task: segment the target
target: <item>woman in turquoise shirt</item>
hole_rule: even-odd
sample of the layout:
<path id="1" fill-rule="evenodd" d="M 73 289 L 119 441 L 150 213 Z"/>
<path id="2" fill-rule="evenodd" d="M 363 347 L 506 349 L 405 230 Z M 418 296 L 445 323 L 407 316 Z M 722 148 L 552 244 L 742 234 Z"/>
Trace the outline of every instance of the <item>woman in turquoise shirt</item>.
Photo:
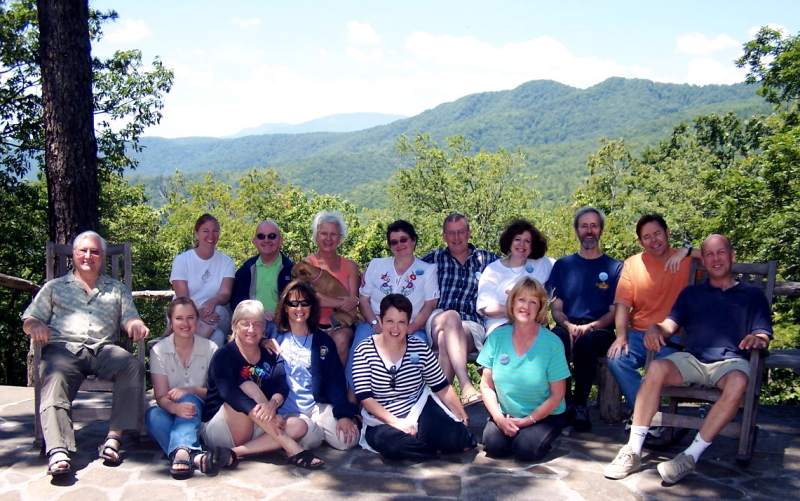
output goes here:
<path id="1" fill-rule="evenodd" d="M 483 433 L 483 441 L 487 455 L 498 458 L 512 455 L 519 461 L 537 461 L 546 455 L 564 425 L 566 379 L 570 376 L 562 344 L 558 337 L 542 325 L 547 319 L 547 294 L 543 286 L 533 278 L 523 278 L 510 290 L 506 308 L 511 324 L 498 327 L 488 338 L 476 362 L 484 367 L 481 383 L 483 401 L 490 416 Z"/>

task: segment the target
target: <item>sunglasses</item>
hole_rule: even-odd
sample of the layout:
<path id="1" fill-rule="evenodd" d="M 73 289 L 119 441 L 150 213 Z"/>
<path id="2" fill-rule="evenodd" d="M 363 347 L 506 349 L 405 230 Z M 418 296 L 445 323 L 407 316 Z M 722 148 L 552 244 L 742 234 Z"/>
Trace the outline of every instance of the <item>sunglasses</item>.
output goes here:
<path id="1" fill-rule="evenodd" d="M 276 232 L 272 232 L 267 234 L 262 233 L 258 233 L 255 235 L 257 240 L 264 240 L 265 238 L 271 241 L 276 240 L 279 236 Z"/>
<path id="2" fill-rule="evenodd" d="M 390 386 L 392 390 L 396 389 L 396 381 L 397 377 L 398 369 L 396 365 L 392 365 L 388 370 L 389 373 L 391 378 L 390 379 Z"/>
<path id="3" fill-rule="evenodd" d="M 285 304 L 289 307 L 309 307 L 311 306 L 311 302 L 307 300 L 287 300 Z"/>
<path id="4" fill-rule="evenodd" d="M 389 243 L 390 247 L 393 247 L 400 243 L 404 244 L 406 243 L 411 239 L 408 237 L 400 237 L 399 239 L 395 240 L 394 239 L 390 240 L 389 239 Z"/>

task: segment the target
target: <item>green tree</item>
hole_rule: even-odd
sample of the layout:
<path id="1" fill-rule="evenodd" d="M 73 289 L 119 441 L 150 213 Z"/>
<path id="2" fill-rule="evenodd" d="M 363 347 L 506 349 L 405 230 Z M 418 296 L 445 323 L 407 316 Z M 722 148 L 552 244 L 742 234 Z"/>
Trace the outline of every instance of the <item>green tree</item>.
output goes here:
<path id="1" fill-rule="evenodd" d="M 533 179 L 523 173 L 524 159 L 520 153 L 510 153 L 501 149 L 495 152 L 480 151 L 474 154 L 471 144 L 462 136 L 448 138 L 446 148 L 442 148 L 427 135 L 418 135 L 413 141 L 404 136 L 398 139 L 397 149 L 414 166 L 398 170 L 388 185 L 390 196 L 390 213 L 409 219 L 420 233 L 419 252 L 441 245 L 441 223 L 450 212 L 461 212 L 469 218 L 472 231 L 472 240 L 478 247 L 497 249 L 500 230 L 512 219 L 519 217 L 533 218 L 533 203 L 539 196 L 533 185 Z"/>

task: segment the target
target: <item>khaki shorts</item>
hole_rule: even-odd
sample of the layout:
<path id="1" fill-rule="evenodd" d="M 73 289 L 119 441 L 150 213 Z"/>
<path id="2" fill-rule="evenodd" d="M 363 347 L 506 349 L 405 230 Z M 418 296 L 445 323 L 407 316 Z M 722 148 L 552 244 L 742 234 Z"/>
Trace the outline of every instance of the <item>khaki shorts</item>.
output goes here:
<path id="1" fill-rule="evenodd" d="M 476 351 L 480 351 L 487 336 L 485 327 L 479 322 L 467 320 L 462 320 L 462 325 L 467 332 L 472 336 L 473 341 Z M 432 326 L 434 318 L 446 310 L 440 309 L 435 309 L 429 317 L 426 323 L 426 332 L 429 340 L 432 340 Z"/>
<path id="2" fill-rule="evenodd" d="M 202 424 L 200 428 L 200 433 L 204 443 L 207 448 L 220 447 L 232 448 L 236 446 L 225 418 L 223 405 L 209 421 Z M 264 431 L 253 423 L 253 430 L 251 440 L 263 435 Z"/>
<path id="3" fill-rule="evenodd" d="M 305 449 L 313 449 L 319 447 L 324 440 L 332 447 L 339 450 L 346 450 L 354 447 L 358 442 L 359 436 L 357 433 L 353 441 L 347 442 L 338 434 L 337 427 L 337 420 L 333 414 L 333 408 L 331 404 L 315 404 L 309 415 L 301 414 L 290 414 L 287 416 L 293 416 L 298 418 L 305 422 L 308 428 L 306 433 L 298 443 Z"/>
<path id="4" fill-rule="evenodd" d="M 749 361 L 741 358 L 735 358 L 709 363 L 705 363 L 701 362 L 689 352 L 675 352 L 664 358 L 669 360 L 675 364 L 681 374 L 685 385 L 695 384 L 707 387 L 715 387 L 721 378 L 733 371 L 740 371 L 749 377 L 750 367 Z"/>

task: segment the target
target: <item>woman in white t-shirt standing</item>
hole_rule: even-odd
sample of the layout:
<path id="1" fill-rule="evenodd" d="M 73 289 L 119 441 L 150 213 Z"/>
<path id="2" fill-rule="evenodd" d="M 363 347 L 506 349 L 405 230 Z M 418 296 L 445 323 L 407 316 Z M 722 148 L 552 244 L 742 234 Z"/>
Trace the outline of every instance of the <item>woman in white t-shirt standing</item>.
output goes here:
<path id="1" fill-rule="evenodd" d="M 206 213 L 199 217 L 194 226 L 195 247 L 176 256 L 173 262 L 170 281 L 177 297 L 189 297 L 198 305 L 200 312 L 200 320 L 197 327 L 197 334 L 210 339 L 219 346 L 223 346 L 230 328 L 230 311 L 227 306 L 231 293 L 236 269 L 233 259 L 215 249 L 220 235 L 220 225 L 216 218 Z"/>
<path id="2" fill-rule="evenodd" d="M 500 236 L 500 251 L 507 256 L 488 265 L 480 276 L 478 288 L 477 309 L 484 317 L 487 336 L 496 328 L 508 322 L 506 306 L 508 293 L 520 279 L 527 276 L 536 280 L 542 285 L 546 282 L 556 260 L 545 255 L 547 250 L 547 239 L 528 220 L 520 219 L 511 222 Z"/>
<path id="3" fill-rule="evenodd" d="M 382 327 L 379 316 L 381 299 L 390 294 L 400 294 L 408 298 L 412 305 L 412 313 L 408 327 L 408 333 L 431 345 L 425 330 L 426 321 L 438 303 L 439 293 L 436 266 L 414 256 L 417 240 L 417 234 L 412 224 L 403 220 L 397 220 L 389 225 L 386 232 L 387 242 L 393 257 L 375 258 L 370 262 L 363 276 L 362 284 L 359 290 L 360 309 L 366 321 L 357 325 L 347 362 L 346 375 L 349 387 L 352 388 L 352 355 L 359 344 L 373 335 L 382 333 Z"/>

